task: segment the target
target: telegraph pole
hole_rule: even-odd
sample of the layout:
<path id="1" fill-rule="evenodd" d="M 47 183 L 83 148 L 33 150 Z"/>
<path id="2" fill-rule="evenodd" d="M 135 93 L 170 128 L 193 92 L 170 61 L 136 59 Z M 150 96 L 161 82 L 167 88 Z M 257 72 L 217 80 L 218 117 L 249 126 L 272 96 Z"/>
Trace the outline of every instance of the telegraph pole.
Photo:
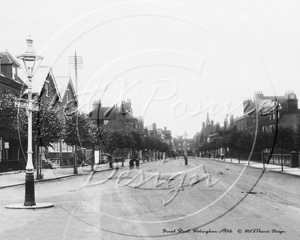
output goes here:
<path id="1" fill-rule="evenodd" d="M 77 56 L 76 51 L 74 56 L 69 56 L 69 64 L 70 68 L 74 68 L 75 70 L 75 94 L 77 98 L 78 96 L 78 74 L 77 70 L 80 68 L 81 70 L 83 67 L 83 60 L 81 56 Z M 74 162 L 74 174 L 76 174 L 78 173 L 77 168 L 76 148 L 76 146 L 73 146 L 74 152 L 73 158 Z M 78 98 L 77 99 L 78 101 Z"/>
<path id="2" fill-rule="evenodd" d="M 73 56 L 69 56 L 69 64 L 70 68 L 74 68 L 75 70 L 75 86 L 76 96 L 78 92 L 78 74 L 77 70 L 83 68 L 83 61 L 82 56 L 77 56 L 76 52 L 75 50 L 75 55 Z"/>

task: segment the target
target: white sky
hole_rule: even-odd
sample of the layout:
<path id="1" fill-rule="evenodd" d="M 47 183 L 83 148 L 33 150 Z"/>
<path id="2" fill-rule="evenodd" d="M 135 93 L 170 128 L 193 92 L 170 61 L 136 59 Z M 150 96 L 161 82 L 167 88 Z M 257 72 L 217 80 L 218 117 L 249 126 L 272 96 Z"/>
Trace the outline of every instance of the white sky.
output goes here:
<path id="1" fill-rule="evenodd" d="M 26 48 L 25 40 L 30 34 L 34 40 L 34 49 L 45 57 L 43 65 L 51 65 L 55 76 L 69 75 L 68 56 L 74 55 L 75 50 L 83 59 L 84 67 L 78 71 L 79 80 L 80 106 L 85 111 L 91 110 L 92 101 L 102 98 L 103 105 L 109 106 L 119 99 L 126 83 L 125 99 L 131 99 L 135 116 L 144 115 L 145 125 L 150 125 L 155 121 L 158 128 L 166 127 L 172 130 L 173 136 L 182 134 L 186 131 L 191 138 L 201 128 L 202 122 L 206 120 L 207 107 L 215 104 L 218 111 L 210 113 L 211 119 L 222 124 L 225 114 L 223 103 L 229 103 L 235 117 L 242 115 L 242 108 L 238 107 L 244 99 L 252 96 L 253 91 L 261 90 L 267 95 L 283 95 L 286 90 L 294 90 L 299 98 L 300 60 L 300 27 L 300 1 L 268 0 L 264 1 L 222 0 L 209 1 L 197 0 L 156 1 L 80 0 L 20 0 L 8 1 L 0 0 L 1 11 L 0 20 L 1 26 L 0 51 L 8 51 L 14 56 L 24 52 Z M 106 92 L 101 91 L 108 82 Z M 74 69 L 70 73 L 74 81 Z"/>

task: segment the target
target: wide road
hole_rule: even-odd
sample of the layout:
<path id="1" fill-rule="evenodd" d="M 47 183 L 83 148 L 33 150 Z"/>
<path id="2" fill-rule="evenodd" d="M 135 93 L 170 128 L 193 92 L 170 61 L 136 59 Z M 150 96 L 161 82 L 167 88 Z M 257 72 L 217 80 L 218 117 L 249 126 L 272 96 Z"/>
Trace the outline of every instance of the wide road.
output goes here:
<path id="1" fill-rule="evenodd" d="M 129 171 L 127 167 L 114 171 L 105 171 L 52 181 L 36 183 L 36 201 L 40 203 L 45 202 L 51 202 L 55 204 L 54 208 L 35 210 L 14 210 L 6 209 L 5 205 L 24 202 L 24 186 L 13 187 L 0 190 L 0 239 L 155 239 L 300 239 L 300 178 L 275 172 L 267 172 L 263 174 L 262 170 L 219 161 L 197 158 L 189 158 L 189 165 L 185 166 L 182 158 L 175 160 L 168 160 L 164 163 L 160 161 L 144 163 L 140 165 L 140 169 Z"/>

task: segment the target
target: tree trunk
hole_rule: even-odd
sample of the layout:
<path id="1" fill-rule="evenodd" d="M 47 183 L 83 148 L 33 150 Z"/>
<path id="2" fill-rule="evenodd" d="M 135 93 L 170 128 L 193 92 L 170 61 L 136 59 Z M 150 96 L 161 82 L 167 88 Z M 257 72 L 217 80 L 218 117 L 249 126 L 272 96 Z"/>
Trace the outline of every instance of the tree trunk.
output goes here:
<path id="1" fill-rule="evenodd" d="M 72 148 L 73 152 L 73 162 L 74 166 L 73 164 L 74 169 L 73 173 L 76 174 L 78 174 L 77 167 L 77 163 L 76 152 L 76 148 L 75 144 Z"/>
<path id="2" fill-rule="evenodd" d="M 94 171 L 95 157 L 95 147 L 93 143 L 92 147 L 93 153 L 93 157 L 91 161 L 91 170 Z"/>
<path id="3" fill-rule="evenodd" d="M 281 147 L 281 171 L 283 171 L 283 149 Z"/>

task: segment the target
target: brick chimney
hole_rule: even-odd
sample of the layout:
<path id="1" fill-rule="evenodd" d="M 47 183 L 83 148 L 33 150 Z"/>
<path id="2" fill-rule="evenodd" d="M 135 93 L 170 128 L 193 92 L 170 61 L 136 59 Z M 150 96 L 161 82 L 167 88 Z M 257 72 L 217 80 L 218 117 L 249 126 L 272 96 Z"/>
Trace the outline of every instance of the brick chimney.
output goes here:
<path id="1" fill-rule="evenodd" d="M 154 137 L 157 137 L 156 124 L 157 123 L 153 123 L 152 125 L 153 127 L 153 131 Z"/>
<path id="2" fill-rule="evenodd" d="M 93 110 L 99 107 L 99 104 L 101 104 L 101 100 L 97 100 L 93 101 L 93 106 L 92 104 Z M 100 107 L 101 107 L 101 106 L 100 105 Z"/>
<path id="3" fill-rule="evenodd" d="M 234 116 L 232 115 L 230 115 L 230 126 L 234 126 Z"/>
<path id="4" fill-rule="evenodd" d="M 287 109 L 288 113 L 292 114 L 297 113 L 298 109 L 298 102 L 296 94 L 292 91 L 290 91 L 286 93 L 287 98 L 288 96 L 287 103 Z"/>
<path id="5" fill-rule="evenodd" d="M 128 98 L 126 103 L 124 102 L 125 105 L 128 112 L 129 111 L 132 115 L 132 106 L 130 98 L 129 100 Z"/>

